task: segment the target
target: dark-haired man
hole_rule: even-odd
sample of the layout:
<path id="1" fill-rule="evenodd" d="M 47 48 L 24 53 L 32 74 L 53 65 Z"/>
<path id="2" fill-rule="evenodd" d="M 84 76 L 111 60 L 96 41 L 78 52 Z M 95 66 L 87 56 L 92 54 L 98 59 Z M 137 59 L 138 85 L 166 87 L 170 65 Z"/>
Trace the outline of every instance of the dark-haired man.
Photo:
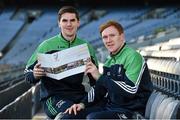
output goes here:
<path id="1" fill-rule="evenodd" d="M 41 67 L 37 60 L 37 53 L 46 53 L 50 54 L 59 51 L 70 48 L 71 47 L 79 45 L 86 43 L 88 44 L 89 51 L 91 56 L 91 60 L 93 61 L 96 66 L 98 65 L 94 50 L 86 41 L 81 39 L 77 37 L 77 31 L 80 24 L 79 17 L 79 15 L 77 11 L 74 7 L 70 6 L 64 6 L 59 10 L 58 15 L 58 23 L 60 30 L 61 28 L 61 33 L 41 43 L 31 57 L 28 62 L 25 71 L 25 78 L 27 82 L 31 84 L 35 84 L 40 81 L 41 82 L 40 97 L 41 101 L 43 104 L 44 110 L 45 112 L 48 116 L 49 117 L 53 119 L 58 114 L 65 111 L 66 109 L 75 103 L 79 103 L 82 98 L 87 94 L 87 90 L 86 92 L 83 79 L 84 73 L 81 73 L 64 78 L 60 80 L 56 80 L 48 77 L 46 76 L 46 72 Z M 87 84 L 94 85 L 95 81 L 90 76 L 90 83 L 86 80 Z"/>

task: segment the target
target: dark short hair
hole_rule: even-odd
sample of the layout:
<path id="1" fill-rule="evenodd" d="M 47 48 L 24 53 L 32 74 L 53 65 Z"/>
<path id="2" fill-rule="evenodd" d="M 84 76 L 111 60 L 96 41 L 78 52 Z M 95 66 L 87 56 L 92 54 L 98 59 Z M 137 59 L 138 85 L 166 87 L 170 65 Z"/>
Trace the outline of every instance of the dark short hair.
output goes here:
<path id="1" fill-rule="evenodd" d="M 79 20 L 79 14 L 77 10 L 77 9 L 72 6 L 65 6 L 61 8 L 58 13 L 58 21 L 60 21 L 62 14 L 67 13 L 74 13 L 76 16 L 77 20 Z"/>
<path id="2" fill-rule="evenodd" d="M 121 24 L 115 21 L 112 20 L 108 21 L 100 26 L 99 29 L 101 35 L 105 28 L 106 29 L 108 27 L 113 26 L 118 30 L 119 34 L 124 33 L 124 32 L 123 28 Z"/>

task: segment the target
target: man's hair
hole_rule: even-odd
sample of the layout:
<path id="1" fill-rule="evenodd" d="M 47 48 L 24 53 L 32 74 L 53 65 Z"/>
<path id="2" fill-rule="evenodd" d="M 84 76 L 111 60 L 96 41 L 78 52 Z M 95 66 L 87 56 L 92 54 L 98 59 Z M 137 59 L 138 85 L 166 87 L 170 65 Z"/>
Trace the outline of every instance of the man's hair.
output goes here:
<path id="1" fill-rule="evenodd" d="M 100 26 L 99 29 L 101 35 L 104 30 L 105 29 L 111 26 L 113 26 L 118 30 L 119 34 L 124 33 L 124 32 L 123 28 L 121 24 L 115 21 L 112 20 L 108 21 Z"/>
<path id="2" fill-rule="evenodd" d="M 77 9 L 72 6 L 65 6 L 61 8 L 58 13 L 58 21 L 60 21 L 62 14 L 67 13 L 74 13 L 76 16 L 77 20 L 79 20 L 79 14 L 77 10 Z"/>

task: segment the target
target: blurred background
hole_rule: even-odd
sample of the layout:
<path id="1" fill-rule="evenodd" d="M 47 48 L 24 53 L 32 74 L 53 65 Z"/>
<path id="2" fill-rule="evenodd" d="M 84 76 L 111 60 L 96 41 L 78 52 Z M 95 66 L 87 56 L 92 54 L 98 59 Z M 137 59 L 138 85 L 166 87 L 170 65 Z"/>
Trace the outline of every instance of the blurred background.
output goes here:
<path id="1" fill-rule="evenodd" d="M 40 43 L 49 38 L 60 33 L 57 22 L 57 13 L 60 8 L 65 5 L 72 5 L 76 7 L 80 14 L 80 27 L 78 31 L 78 36 L 86 40 L 95 48 L 99 62 L 103 64 L 109 54 L 104 47 L 98 29 L 100 24 L 101 24 L 108 20 L 115 20 L 122 24 L 125 30 L 126 43 L 142 54 L 147 62 L 151 73 L 151 78 L 154 85 L 154 95 L 151 99 L 144 118 L 150 118 L 155 119 L 164 114 L 164 118 L 178 118 L 180 113 L 179 109 L 180 103 L 179 101 L 180 97 L 180 20 L 180 5 L 178 1 L 172 0 L 113 0 L 109 1 L 101 0 L 35 0 L 0 0 L 0 118 L 11 118 L 16 119 L 20 118 L 35 119 L 45 119 L 46 117 L 41 110 L 41 106 L 39 102 L 39 83 L 35 86 L 31 86 L 25 83 L 23 73 L 27 61 Z M 169 106 L 168 110 L 173 111 L 172 114 L 168 113 L 162 106 Z"/>

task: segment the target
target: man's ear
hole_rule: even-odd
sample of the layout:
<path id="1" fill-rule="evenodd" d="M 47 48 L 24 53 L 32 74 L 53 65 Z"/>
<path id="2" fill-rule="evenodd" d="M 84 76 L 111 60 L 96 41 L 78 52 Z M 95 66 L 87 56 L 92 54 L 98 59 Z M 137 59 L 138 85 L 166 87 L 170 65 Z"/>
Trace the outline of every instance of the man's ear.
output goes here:
<path id="1" fill-rule="evenodd" d="M 121 36 L 121 40 L 124 40 L 125 38 L 124 33 L 120 33 L 122 34 L 119 36 Z"/>
<path id="2" fill-rule="evenodd" d="M 80 21 L 78 19 L 78 29 L 80 25 Z"/>
<path id="3" fill-rule="evenodd" d="M 58 19 L 58 26 L 60 29 L 60 21 Z"/>

